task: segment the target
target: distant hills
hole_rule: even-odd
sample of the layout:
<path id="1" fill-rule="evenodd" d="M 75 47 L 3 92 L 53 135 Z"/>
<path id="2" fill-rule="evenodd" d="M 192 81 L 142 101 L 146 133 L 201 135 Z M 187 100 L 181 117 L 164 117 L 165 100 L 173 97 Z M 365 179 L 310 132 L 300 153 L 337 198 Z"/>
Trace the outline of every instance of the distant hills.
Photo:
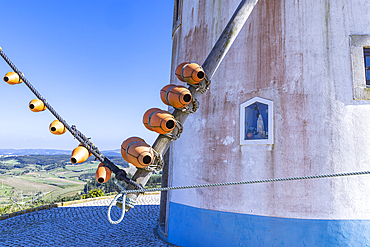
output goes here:
<path id="1" fill-rule="evenodd" d="M 71 155 L 72 151 L 70 150 L 66 150 L 46 149 L 0 149 L 0 155 Z M 106 156 L 121 156 L 120 149 L 115 149 L 117 150 L 112 150 L 100 151 Z"/>

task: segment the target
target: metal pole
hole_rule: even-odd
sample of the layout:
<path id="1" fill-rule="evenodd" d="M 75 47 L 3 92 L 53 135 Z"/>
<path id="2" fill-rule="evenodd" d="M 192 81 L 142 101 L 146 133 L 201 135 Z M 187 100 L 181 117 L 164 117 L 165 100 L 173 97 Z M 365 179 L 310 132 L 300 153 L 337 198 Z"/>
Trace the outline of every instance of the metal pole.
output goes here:
<path id="1" fill-rule="evenodd" d="M 258 0 L 242 0 L 235 12 L 206 59 L 202 66 L 209 79 L 211 79 L 234 41 L 248 18 L 254 7 L 257 4 Z M 159 135 L 152 146 L 156 151 L 162 155 L 166 153 L 170 145 L 173 140 L 167 136 Z M 153 173 L 142 169 L 138 169 L 133 176 L 132 180 L 144 186 L 147 182 L 152 174 Z M 178 110 L 175 110 L 172 114 L 178 122 L 184 123 L 189 114 Z M 190 90 L 194 99 L 199 99 L 202 94 L 193 87 L 189 87 Z M 134 200 L 138 197 L 139 193 L 133 193 L 127 195 L 128 198 Z M 133 190 L 133 186 L 129 185 L 126 190 Z M 130 211 L 130 208 L 126 206 L 126 211 Z"/>

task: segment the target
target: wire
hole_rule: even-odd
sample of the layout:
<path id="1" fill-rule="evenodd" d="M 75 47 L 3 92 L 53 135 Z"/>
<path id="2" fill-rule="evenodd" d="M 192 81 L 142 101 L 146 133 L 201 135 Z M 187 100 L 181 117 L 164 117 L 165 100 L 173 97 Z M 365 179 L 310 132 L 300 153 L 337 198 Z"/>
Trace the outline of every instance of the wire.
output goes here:
<path id="1" fill-rule="evenodd" d="M 126 190 L 121 192 L 126 194 L 130 193 L 139 193 L 150 192 L 161 191 L 176 190 L 187 189 L 204 188 L 211 187 L 226 186 L 237 185 L 250 184 L 269 183 L 274 182 L 293 181 L 302 180 L 315 179 L 324 178 L 341 177 L 350 176 L 365 175 L 369 175 L 370 171 L 363 171 L 361 172 L 339 173 L 334 174 L 318 175 L 307 176 L 295 177 L 282 178 L 270 179 L 258 180 L 254 180 L 235 182 L 220 183 L 208 184 L 199 185 L 181 186 L 172 187 L 158 188 L 147 189 L 137 190 Z"/>

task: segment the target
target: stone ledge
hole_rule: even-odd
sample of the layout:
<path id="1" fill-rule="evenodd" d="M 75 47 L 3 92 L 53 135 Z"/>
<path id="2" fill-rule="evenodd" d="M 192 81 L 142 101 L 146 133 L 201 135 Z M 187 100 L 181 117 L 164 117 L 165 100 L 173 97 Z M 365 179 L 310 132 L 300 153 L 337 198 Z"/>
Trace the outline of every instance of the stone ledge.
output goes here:
<path id="1" fill-rule="evenodd" d="M 110 195 L 112 196 L 107 196 L 91 198 L 77 200 L 73 201 L 63 202 L 57 203 L 58 207 L 68 206 L 71 205 L 83 203 L 93 201 L 107 199 L 113 198 L 116 196 L 114 195 Z"/>
<path id="2" fill-rule="evenodd" d="M 99 197 L 83 199 L 73 201 L 56 203 L 52 204 L 43 205 L 35 208 L 32 208 L 16 212 L 9 214 L 5 214 L 0 216 L 0 220 L 4 220 L 10 218 L 20 215 L 37 211 L 54 208 L 67 206 L 77 204 L 93 201 L 107 199 L 113 198 L 117 195 L 112 195 L 108 196 Z M 160 192 L 147 192 L 149 193 L 145 193 L 145 195 L 151 195 L 160 194 Z"/>
<path id="3" fill-rule="evenodd" d="M 55 208 L 59 206 L 56 204 L 47 204 L 49 205 L 44 205 L 37 207 L 23 210 L 8 214 L 5 214 L 0 216 L 0 220 L 4 220 L 10 218 L 20 215 L 33 212 L 42 210 L 47 209 Z"/>
<path id="4" fill-rule="evenodd" d="M 58 203 L 44 205 L 37 207 L 23 210 L 19 211 L 9 214 L 5 214 L 0 216 L 0 220 L 4 220 L 10 218 L 20 215 L 33 212 L 42 210 L 49 209 L 66 206 L 69 205 L 77 204 L 85 202 L 93 201 L 97 200 L 113 198 L 114 196 L 113 194 L 112 196 L 108 196 L 92 198 L 78 200 L 66 202 L 62 202 Z"/>

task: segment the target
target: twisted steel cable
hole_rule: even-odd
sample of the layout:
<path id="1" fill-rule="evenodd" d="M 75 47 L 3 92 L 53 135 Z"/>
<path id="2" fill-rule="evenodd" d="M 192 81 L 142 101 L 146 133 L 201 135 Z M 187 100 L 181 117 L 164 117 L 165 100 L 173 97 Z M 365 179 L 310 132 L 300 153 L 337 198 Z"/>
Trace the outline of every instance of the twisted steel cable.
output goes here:
<path id="1" fill-rule="evenodd" d="M 127 174 L 124 170 L 120 169 L 112 162 L 100 152 L 98 148 L 82 133 L 73 125 L 71 126 L 62 118 L 32 85 L 18 69 L 7 56 L 3 51 L 0 46 L 0 54 L 5 61 L 22 80 L 27 87 L 33 92 L 35 96 L 43 102 L 46 107 L 64 126 L 81 144 L 101 162 L 106 166 L 114 173 L 116 174 L 116 178 L 120 180 L 124 180 L 126 183 L 130 184 L 136 188 L 140 189 L 144 188 L 142 186 L 127 178 Z"/>
<path id="2" fill-rule="evenodd" d="M 254 180 L 235 182 L 218 183 L 210 184 L 197 185 L 183 186 L 168 187 L 162 188 L 157 188 L 137 190 L 130 190 L 122 191 L 122 193 L 138 193 L 151 192 L 160 191 L 177 190 L 186 189 L 205 188 L 210 187 L 227 186 L 236 185 L 251 184 L 270 183 L 274 182 L 293 181 L 301 180 L 316 179 L 322 178 L 343 177 L 348 176 L 369 175 L 370 171 L 362 171 L 360 172 L 339 173 L 333 174 L 316 175 L 308 176 L 293 177 L 283 178 L 268 179 L 258 180 Z"/>
<path id="3" fill-rule="evenodd" d="M 7 63 L 13 70 L 22 80 L 27 87 L 34 93 L 37 98 L 41 100 L 50 112 L 59 120 L 74 137 L 94 154 L 102 163 L 104 161 L 104 157 L 98 149 L 98 148 L 93 145 L 87 137 L 83 135 L 80 131 L 77 130 L 75 126 L 70 126 L 52 107 L 33 86 L 18 69 L 1 49 L 0 50 L 0 54 Z"/>

